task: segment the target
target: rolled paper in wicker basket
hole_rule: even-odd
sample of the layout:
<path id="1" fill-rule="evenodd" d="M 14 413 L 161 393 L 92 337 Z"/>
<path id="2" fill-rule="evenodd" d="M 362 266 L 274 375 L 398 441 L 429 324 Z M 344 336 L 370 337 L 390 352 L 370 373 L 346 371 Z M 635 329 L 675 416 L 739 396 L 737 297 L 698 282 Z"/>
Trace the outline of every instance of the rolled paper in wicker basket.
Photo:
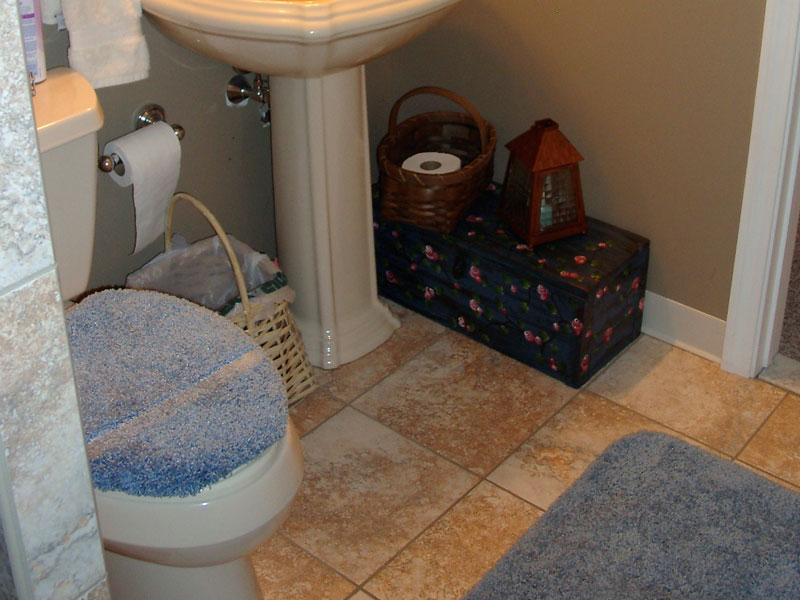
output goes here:
<path id="1" fill-rule="evenodd" d="M 378 163 L 380 174 L 380 214 L 383 219 L 411 223 L 420 227 L 449 234 L 467 212 L 472 204 L 492 181 L 494 153 L 496 146 L 496 130 L 490 123 L 484 120 L 472 104 L 460 96 L 446 89 L 434 87 L 420 87 L 405 93 L 394 105 L 390 114 L 388 132 L 378 146 Z M 462 168 L 451 173 L 435 174 L 420 173 L 407 170 L 401 166 L 405 159 L 420 152 L 443 152 L 455 155 L 461 160 Z M 466 112 L 437 111 L 416 115 L 398 124 L 397 119 L 400 107 L 407 99 L 420 94 L 440 95 L 460 105 Z"/>
<path id="2" fill-rule="evenodd" d="M 287 302 L 283 300 L 276 303 L 273 311 L 265 317 L 257 317 L 249 298 L 243 273 L 227 234 L 211 211 L 201 202 L 190 194 L 179 192 L 172 197 L 167 209 L 165 236 L 165 249 L 170 250 L 172 235 L 172 221 L 174 206 L 181 199 L 188 201 L 205 217 L 219 238 L 229 258 L 239 293 L 238 301 L 242 304 L 242 311 L 233 311 L 226 316 L 259 344 L 272 361 L 286 388 L 288 400 L 291 405 L 299 401 L 316 388 L 316 384 L 313 373 L 301 335 Z"/>

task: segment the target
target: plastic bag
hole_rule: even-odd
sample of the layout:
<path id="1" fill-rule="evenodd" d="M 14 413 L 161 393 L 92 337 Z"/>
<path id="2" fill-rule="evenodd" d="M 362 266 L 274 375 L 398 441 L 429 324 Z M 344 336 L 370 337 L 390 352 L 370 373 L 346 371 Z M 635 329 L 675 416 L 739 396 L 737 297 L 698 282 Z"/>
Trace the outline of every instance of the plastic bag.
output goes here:
<path id="1" fill-rule="evenodd" d="M 140 289 L 156 290 L 190 300 L 216 311 L 223 311 L 229 318 L 242 310 L 240 302 L 230 306 L 239 296 L 232 267 L 222 243 L 216 235 L 190 244 L 181 236 L 176 234 L 172 239 L 172 249 L 157 256 L 127 277 L 126 287 Z M 275 303 L 280 300 L 293 301 L 294 295 L 279 267 L 265 254 L 259 253 L 232 236 L 228 236 L 243 273 L 249 297 L 253 301 L 254 318 L 258 319 L 271 313 Z"/>

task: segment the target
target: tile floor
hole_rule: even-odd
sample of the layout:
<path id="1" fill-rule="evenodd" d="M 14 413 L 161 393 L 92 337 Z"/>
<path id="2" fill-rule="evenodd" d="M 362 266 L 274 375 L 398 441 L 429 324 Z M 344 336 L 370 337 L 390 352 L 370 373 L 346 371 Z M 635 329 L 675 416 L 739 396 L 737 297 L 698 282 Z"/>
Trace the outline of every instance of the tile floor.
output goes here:
<path id="1" fill-rule="evenodd" d="M 758 375 L 758 378 L 767 382 L 800 395 L 800 361 L 794 359 L 779 353 L 773 360 L 771 364 Z"/>
<path id="2" fill-rule="evenodd" d="M 252 558 L 266 599 L 319 600 L 460 599 L 613 440 L 642 429 L 665 431 L 741 464 L 781 484 L 799 491 L 800 481 L 800 397 L 765 381 L 744 379 L 721 371 L 715 364 L 648 337 L 642 336 L 582 389 L 578 391 L 394 304 L 403 325 L 388 342 L 363 358 L 332 371 L 317 371 L 320 388 L 291 409 L 293 419 L 301 433 L 306 462 L 305 478 L 290 515 L 279 534 L 256 551 Z"/>

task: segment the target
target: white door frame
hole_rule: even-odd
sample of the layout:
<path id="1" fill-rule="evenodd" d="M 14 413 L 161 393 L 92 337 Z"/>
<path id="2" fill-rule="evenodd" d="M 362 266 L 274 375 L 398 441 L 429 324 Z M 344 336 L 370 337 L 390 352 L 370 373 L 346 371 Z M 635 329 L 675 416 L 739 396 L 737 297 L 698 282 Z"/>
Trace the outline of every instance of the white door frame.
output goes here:
<path id="1" fill-rule="evenodd" d="M 795 0 L 767 0 L 748 160 L 721 365 L 723 369 L 747 377 L 754 377 L 769 363 L 777 352 L 786 300 L 786 291 L 794 246 L 799 203 L 794 201 L 797 193 L 798 158 L 800 150 L 800 95 L 798 91 L 798 73 L 800 53 L 800 3 Z"/>

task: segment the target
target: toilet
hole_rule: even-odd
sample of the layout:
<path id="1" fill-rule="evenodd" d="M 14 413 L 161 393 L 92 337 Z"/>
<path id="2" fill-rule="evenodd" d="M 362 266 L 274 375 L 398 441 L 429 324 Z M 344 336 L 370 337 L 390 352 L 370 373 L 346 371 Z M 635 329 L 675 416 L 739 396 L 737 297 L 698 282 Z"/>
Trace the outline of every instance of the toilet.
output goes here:
<path id="1" fill-rule="evenodd" d="M 90 295 L 67 309 L 67 326 L 111 594 L 114 599 L 256 599 L 262 596 L 248 555 L 274 533 L 285 518 L 303 477 L 303 461 L 298 435 L 288 416 L 286 396 L 279 376 L 261 348 L 230 321 L 202 307 L 154 291 L 108 290 Z M 55 68 L 37 88 L 33 101 L 51 230 L 62 297 L 69 300 L 86 291 L 92 258 L 97 178 L 97 132 L 104 119 L 93 88 L 82 76 L 66 68 Z"/>

